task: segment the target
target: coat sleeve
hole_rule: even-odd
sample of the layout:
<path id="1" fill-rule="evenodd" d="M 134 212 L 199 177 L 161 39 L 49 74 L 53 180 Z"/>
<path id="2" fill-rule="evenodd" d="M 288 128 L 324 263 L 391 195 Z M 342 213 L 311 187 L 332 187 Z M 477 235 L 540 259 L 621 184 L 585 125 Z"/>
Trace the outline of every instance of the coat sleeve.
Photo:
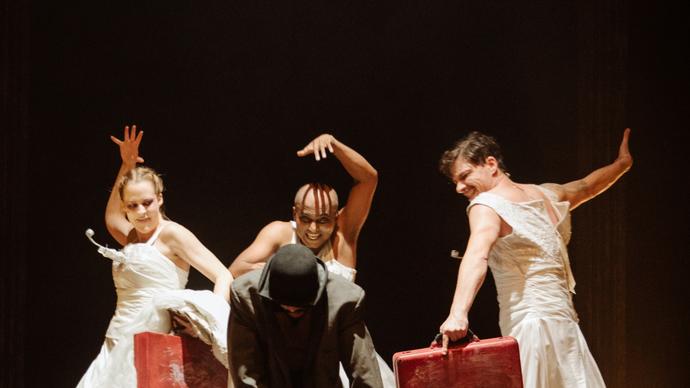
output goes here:
<path id="1" fill-rule="evenodd" d="M 339 356 L 345 370 L 349 378 L 351 387 L 374 387 L 378 388 L 383 386 L 382 380 L 375 351 L 371 337 L 365 324 L 363 318 L 363 304 L 365 295 L 364 291 L 360 289 L 357 301 L 349 303 L 343 306 L 342 317 L 342 323 L 338 338 L 339 344 Z"/>
<path id="2" fill-rule="evenodd" d="M 229 369 L 229 377 L 235 387 L 251 387 L 262 388 L 268 386 L 268 371 L 266 358 L 259 343 L 255 315 L 249 305 L 248 299 L 240 298 L 233 285 L 231 292 L 231 308 L 228 329 Z"/>

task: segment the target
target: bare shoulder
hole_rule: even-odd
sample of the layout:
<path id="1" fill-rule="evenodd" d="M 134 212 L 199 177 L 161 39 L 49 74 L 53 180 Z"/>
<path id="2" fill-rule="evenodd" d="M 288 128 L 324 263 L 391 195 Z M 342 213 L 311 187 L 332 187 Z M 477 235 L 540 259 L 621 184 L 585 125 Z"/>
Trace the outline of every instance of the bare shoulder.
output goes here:
<path id="1" fill-rule="evenodd" d="M 288 221 L 273 221 L 265 226 L 260 232 L 258 236 L 263 236 L 270 239 L 280 241 L 290 240 L 292 237 L 293 229 L 291 223 Z"/>
<path id="2" fill-rule="evenodd" d="M 248 249 L 251 249 L 259 247 L 263 247 L 266 249 L 274 250 L 283 245 L 289 243 L 292 239 L 293 233 L 293 229 L 290 222 L 284 221 L 273 221 L 263 227 L 257 235 L 254 241 Z"/>
<path id="3" fill-rule="evenodd" d="M 178 223 L 173 221 L 167 220 L 164 225 L 160 235 L 161 238 L 178 236 L 185 233 L 192 233 L 187 228 Z"/>
<path id="4" fill-rule="evenodd" d="M 501 234 L 504 235 L 510 233 L 510 227 L 493 208 L 482 204 L 477 204 L 471 207 L 468 214 L 471 237 L 471 239 L 480 238 L 486 238 L 494 242 Z"/>
<path id="5" fill-rule="evenodd" d="M 468 212 L 468 216 L 471 220 L 474 218 L 480 219 L 478 218 L 494 217 L 499 218 L 498 213 L 491 207 L 487 205 L 480 203 L 475 203 L 469 208 Z"/>
<path id="6" fill-rule="evenodd" d="M 194 234 L 188 229 L 182 225 L 176 222 L 167 220 L 169 221 L 165 221 L 165 225 L 160 233 L 159 239 L 167 244 L 173 245 L 179 242 L 183 242 L 190 238 L 195 238 Z"/>

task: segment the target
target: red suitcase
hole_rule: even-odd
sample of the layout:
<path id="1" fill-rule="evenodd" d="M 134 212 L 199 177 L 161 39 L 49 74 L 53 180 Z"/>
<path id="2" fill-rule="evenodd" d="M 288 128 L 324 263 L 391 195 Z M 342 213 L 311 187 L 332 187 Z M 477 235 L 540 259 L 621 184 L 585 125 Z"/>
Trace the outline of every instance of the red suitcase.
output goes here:
<path id="1" fill-rule="evenodd" d="M 466 340 L 456 344 L 449 345 L 448 354 L 444 356 L 440 347 L 436 345 L 426 348 L 400 352 L 395 353 L 393 357 L 397 388 L 449 388 L 470 387 L 523 388 L 518 345 L 517 341 L 511 337 L 502 337 L 480 340 L 475 337 L 470 340 Z"/>
<path id="2" fill-rule="evenodd" d="M 179 336 L 149 332 L 145 332 L 134 335 L 134 361 L 137 373 L 137 388 L 228 388 L 228 370 L 213 356 L 210 346 L 199 340 L 185 335 Z"/>

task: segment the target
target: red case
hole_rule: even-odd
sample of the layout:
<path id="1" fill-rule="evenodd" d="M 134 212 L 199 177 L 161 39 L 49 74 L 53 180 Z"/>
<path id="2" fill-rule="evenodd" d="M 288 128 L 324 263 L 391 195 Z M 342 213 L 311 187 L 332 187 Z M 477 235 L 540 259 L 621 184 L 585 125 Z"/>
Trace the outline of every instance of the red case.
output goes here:
<path id="1" fill-rule="evenodd" d="M 145 332 L 134 335 L 134 361 L 137 372 L 137 388 L 204 388 L 219 387 L 226 388 L 228 384 L 228 370 L 213 356 L 210 346 L 199 340 L 188 336 L 178 336 L 149 332 Z"/>
<path id="2" fill-rule="evenodd" d="M 480 387 L 523 388 L 518 343 L 513 337 L 499 337 L 494 339 L 474 340 L 465 344 L 449 347 L 447 356 L 443 355 L 440 347 L 433 347 L 400 352 L 395 353 L 393 357 L 394 369 L 398 388 L 433 388 Z"/>

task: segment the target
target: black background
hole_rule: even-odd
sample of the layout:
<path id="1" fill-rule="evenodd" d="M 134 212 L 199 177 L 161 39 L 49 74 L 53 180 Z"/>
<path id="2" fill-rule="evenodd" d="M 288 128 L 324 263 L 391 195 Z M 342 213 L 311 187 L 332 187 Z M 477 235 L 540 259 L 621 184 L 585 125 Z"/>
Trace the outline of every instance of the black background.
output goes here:
<path id="1" fill-rule="evenodd" d="M 103 210 L 119 164 L 119 154 L 109 135 L 121 136 L 124 124 L 135 124 L 145 132 L 141 152 L 147 164 L 163 174 L 166 186 L 165 201 L 168 216 L 191 230 L 227 265 L 249 244 L 262 226 L 275 219 L 288 220 L 293 193 L 305 181 L 321 180 L 334 184 L 344 202 L 351 180 L 333 157 L 318 163 L 294 154 L 319 133 L 329 132 L 364 155 L 379 172 L 380 179 L 372 210 L 360 238 L 357 283 L 368 291 L 367 322 L 379 352 L 387 361 L 397 351 L 426 346 L 448 313 L 458 262 L 447 255 L 452 248 L 463 252 L 468 234 L 464 201 L 436 169 L 439 154 L 471 128 L 495 135 L 503 147 L 507 164 L 516 182 L 564 182 L 582 177 L 600 164 L 583 168 L 576 163 L 575 139 L 578 120 L 579 35 L 578 3 L 568 1 L 328 2 L 289 1 L 125 2 L 72 2 L 35 3 L 25 9 L 27 57 L 22 71 L 28 74 L 26 145 L 26 195 L 17 201 L 26 208 L 26 270 L 24 323 L 25 386 L 74 386 L 98 351 L 116 300 L 108 264 L 82 234 L 90 226 L 100 242 L 115 245 L 104 227 Z M 685 295 L 687 271 L 687 192 L 682 190 L 686 176 L 687 62 L 681 59 L 687 46 L 685 15 L 670 5 L 620 2 L 627 25 L 627 56 L 622 71 L 625 82 L 625 125 L 633 128 L 631 143 L 635 166 L 612 191 L 625 189 L 626 216 L 609 221 L 623 226 L 627 236 L 626 301 L 627 354 L 620 356 L 627 364 L 625 386 L 673 386 L 686 379 L 688 310 Z M 476 301 L 469 321 L 481 337 L 499 336 L 495 290 L 489 276 Z M 212 287 L 198 272 L 192 271 L 189 288 L 201 289 Z M 587 288 L 590 278 L 578 276 L 578 255 L 577 245 L 571 251 L 579 288 Z M 612 161 L 615 146 L 594 150 Z M 618 137 L 624 128 L 602 128 Z M 613 200 L 609 192 L 592 202 Z M 590 344 L 594 356 L 606 351 Z M 574 211 L 574 222 L 587 225 Z M 608 381 L 611 370 L 601 369 Z"/>

